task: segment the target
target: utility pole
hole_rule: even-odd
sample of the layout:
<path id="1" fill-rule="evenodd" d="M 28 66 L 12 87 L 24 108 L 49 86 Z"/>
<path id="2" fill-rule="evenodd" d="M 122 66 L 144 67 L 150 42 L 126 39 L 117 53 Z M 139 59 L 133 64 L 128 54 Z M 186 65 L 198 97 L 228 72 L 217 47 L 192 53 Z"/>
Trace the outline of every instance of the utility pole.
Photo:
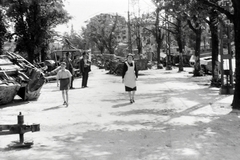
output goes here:
<path id="1" fill-rule="evenodd" d="M 128 1 L 128 49 L 129 53 L 132 53 L 132 47 L 131 34 L 131 27 L 130 24 L 131 26 L 130 22 L 130 18 L 129 5 L 129 0 Z"/>

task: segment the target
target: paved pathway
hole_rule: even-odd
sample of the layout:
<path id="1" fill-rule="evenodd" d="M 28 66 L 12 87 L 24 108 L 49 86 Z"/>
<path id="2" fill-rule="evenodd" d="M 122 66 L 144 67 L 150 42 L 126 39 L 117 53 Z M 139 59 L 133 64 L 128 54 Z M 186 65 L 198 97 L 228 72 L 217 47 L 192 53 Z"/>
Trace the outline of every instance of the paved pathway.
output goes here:
<path id="1" fill-rule="evenodd" d="M 19 112 L 24 113 L 26 124 L 40 123 L 42 131 L 33 133 L 26 133 L 24 137 L 34 140 L 34 144 L 32 148 L 28 150 L 9 150 L 5 148 L 11 141 L 19 139 L 17 135 L 5 136 L 1 136 L 0 143 L 0 159 L 9 160 L 21 159 L 38 160 L 52 159 L 61 160 L 154 160 L 177 160 L 214 159 L 218 160 L 222 158 L 220 140 L 213 137 L 221 129 L 216 125 L 232 110 L 229 106 L 232 96 L 227 96 L 219 95 L 217 89 L 208 87 L 210 77 L 201 77 L 197 78 L 188 73 L 189 69 L 185 69 L 187 72 L 177 73 L 177 68 L 171 71 L 161 70 L 153 70 L 141 71 L 138 81 L 138 90 L 136 94 L 136 103 L 130 104 L 120 77 L 106 74 L 106 71 L 93 68 L 89 78 L 89 88 L 81 89 L 81 79 L 77 79 L 73 82 L 76 89 L 68 91 L 70 99 L 68 108 L 62 105 L 62 100 L 61 93 L 54 82 L 47 83 L 43 87 L 41 96 L 38 100 L 24 103 L 17 103 L 4 106 L 0 111 L 0 123 L 16 124 L 16 117 Z M 229 153 L 234 153 L 233 146 L 228 145 L 228 149 Z M 236 158 L 237 154 L 227 159 Z M 224 136 L 220 134 L 217 138 Z M 212 142 L 216 146 L 211 146 Z"/>

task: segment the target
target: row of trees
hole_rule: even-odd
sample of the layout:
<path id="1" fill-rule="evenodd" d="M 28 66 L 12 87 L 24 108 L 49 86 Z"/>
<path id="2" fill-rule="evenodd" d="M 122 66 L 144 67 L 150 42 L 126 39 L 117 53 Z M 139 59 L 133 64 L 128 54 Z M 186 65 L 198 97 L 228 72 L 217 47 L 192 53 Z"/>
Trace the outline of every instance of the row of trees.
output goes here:
<path id="1" fill-rule="evenodd" d="M 130 36 L 135 38 L 136 45 L 140 54 L 142 45 L 138 40 L 140 39 L 144 39 L 147 34 L 148 33 L 155 38 L 157 51 L 157 55 L 160 56 L 160 49 L 163 48 L 164 43 L 167 44 L 165 40 L 167 36 L 167 33 L 171 33 L 172 37 L 177 43 L 179 48 L 180 56 L 184 51 L 184 46 L 191 44 L 195 51 L 196 62 L 194 68 L 194 76 L 199 76 L 201 68 L 200 63 L 201 43 L 204 37 L 210 37 L 212 49 L 212 69 L 213 71 L 217 69 L 219 50 L 219 31 L 221 26 L 223 26 L 223 34 L 227 33 L 226 26 L 228 25 L 234 29 L 230 34 L 235 38 L 231 40 L 235 41 L 236 47 L 235 51 L 236 57 L 236 83 L 234 97 L 232 107 L 240 109 L 240 90 L 239 86 L 240 80 L 240 71 L 239 67 L 240 63 L 239 50 L 239 31 L 240 23 L 238 19 L 240 15 L 238 11 L 240 8 L 240 2 L 237 0 L 151 0 L 156 5 L 156 9 L 154 13 L 150 13 L 141 17 L 131 19 L 132 25 L 131 27 L 132 31 L 135 35 Z M 126 27 L 127 22 L 121 17 L 117 15 L 106 18 L 111 15 L 102 14 L 91 19 L 86 28 L 83 28 L 83 34 L 87 41 L 94 42 L 102 53 L 106 49 L 112 54 L 117 45 L 117 37 L 121 31 L 122 26 Z M 212 82 L 220 80 L 214 71 Z M 229 20 L 233 24 L 226 24 Z M 140 35 L 139 33 L 139 29 L 142 28 Z M 181 64 L 179 70 L 182 71 Z M 191 41 L 193 37 L 195 41 Z M 158 56 L 158 62 L 160 59 Z"/>
<path id="2" fill-rule="evenodd" d="M 195 41 L 195 56 L 197 57 L 194 75 L 199 75 L 200 65 L 199 59 L 200 55 L 200 46 L 202 34 L 206 28 L 206 24 L 208 24 L 210 29 L 211 35 L 212 53 L 213 65 L 212 67 L 214 72 L 218 60 L 219 48 L 219 34 L 220 27 L 224 26 L 223 31 L 227 32 L 226 31 L 226 26 L 231 24 L 226 24 L 226 22 L 230 21 L 234 30 L 231 34 L 234 38 L 233 39 L 235 43 L 235 47 L 236 69 L 235 73 L 236 75 L 236 80 L 234 96 L 232 104 L 233 108 L 240 109 L 240 52 L 239 54 L 240 48 L 240 41 L 239 36 L 240 32 L 240 21 L 239 23 L 240 13 L 239 11 L 240 7 L 240 1 L 236 0 L 167 0 L 162 8 L 168 11 L 171 10 L 178 19 L 176 22 L 182 21 L 183 22 L 186 20 L 190 29 L 192 30 L 195 35 L 196 40 Z M 213 74 L 213 79 L 218 77 Z M 161 0 L 157 0 L 153 2 L 161 2 Z M 181 36 L 180 32 L 178 32 L 177 36 Z M 182 37 L 178 40 L 183 39 Z"/>
<path id="3" fill-rule="evenodd" d="M 174 40 L 178 46 L 180 54 L 181 56 L 184 51 L 185 46 L 195 49 L 195 54 L 197 58 L 194 72 L 194 76 L 198 76 L 201 75 L 200 70 L 201 70 L 199 58 L 200 56 L 200 50 L 201 40 L 205 37 L 211 37 L 208 35 L 207 22 L 209 25 L 211 30 L 215 28 L 217 32 L 216 21 L 218 26 L 218 19 L 210 16 L 215 14 L 210 14 L 211 9 L 205 9 L 202 3 L 201 4 L 197 1 L 191 0 L 186 1 L 182 0 L 175 1 L 167 0 L 152 0 L 156 7 L 156 9 L 154 13 L 145 14 L 140 17 L 135 16 L 135 17 L 131 19 L 131 32 L 132 42 L 140 55 L 144 47 L 141 40 L 148 39 L 151 37 L 155 38 L 156 53 L 159 67 L 160 61 L 160 49 L 165 48 L 171 44 L 170 39 Z M 122 40 L 123 41 L 128 41 L 127 36 L 118 39 L 119 36 L 128 34 L 127 27 L 128 24 L 124 17 L 118 15 L 100 14 L 90 19 L 86 28 L 82 28 L 82 36 L 86 43 L 95 44 L 102 54 L 106 50 L 112 55 Z M 182 63 L 180 55 L 180 64 L 179 71 L 183 71 Z M 212 76 L 216 79 L 212 81 L 217 81 L 218 77 L 216 76 Z M 218 55 L 214 54 L 214 59 Z M 215 63 L 213 63 L 213 67 L 215 68 Z M 210 24 L 214 21 L 213 25 Z M 214 49 L 219 47 L 215 46 Z"/>
<path id="4" fill-rule="evenodd" d="M 218 35 L 221 26 L 226 33 L 226 28 L 228 28 L 224 26 L 231 25 L 225 22 L 231 21 L 233 29 L 232 35 L 234 36 L 235 47 L 236 67 L 235 75 L 236 73 L 236 80 L 234 96 L 232 104 L 233 108 L 239 109 L 240 107 L 240 74 L 240 45 L 239 47 L 240 41 L 239 36 L 240 24 L 239 20 L 240 16 L 240 11 L 239 13 L 240 5 L 240 1 L 236 0 L 168 0 L 165 7 L 169 7 L 175 11 L 180 19 L 182 20 L 186 19 L 189 26 L 195 35 L 196 39 L 195 44 L 195 56 L 197 57 L 196 64 L 199 64 L 200 50 L 201 36 L 206 27 L 205 28 L 205 24 L 208 24 L 210 29 L 211 35 L 212 52 L 213 66 L 212 66 L 214 71 L 218 60 L 219 48 L 219 33 Z M 198 71 L 200 66 L 195 66 L 195 70 L 194 75 L 198 75 Z M 217 77 L 213 74 L 213 79 Z"/>
<path id="5" fill-rule="evenodd" d="M 111 54 L 114 54 L 117 47 L 118 47 L 124 43 L 127 44 L 129 39 L 128 38 L 129 34 L 128 29 L 128 22 L 124 17 L 117 15 L 104 14 L 100 14 L 90 19 L 90 20 L 85 28 L 82 28 L 82 36 L 84 40 L 87 44 L 94 44 L 102 54 L 106 51 Z M 155 45 L 159 53 L 163 46 L 165 36 L 168 30 L 174 33 L 173 29 L 167 29 L 166 26 L 160 25 L 166 23 L 166 19 L 160 17 L 160 12 L 159 7 L 156 13 L 145 14 L 140 17 L 136 17 L 136 16 L 132 18 L 130 23 L 132 44 L 137 50 L 140 55 L 143 50 L 143 40 L 146 44 L 150 44 L 150 39 L 155 38 Z M 160 54 L 156 54 L 158 55 L 158 65 L 160 62 Z M 185 45 L 181 44 L 181 48 Z"/>

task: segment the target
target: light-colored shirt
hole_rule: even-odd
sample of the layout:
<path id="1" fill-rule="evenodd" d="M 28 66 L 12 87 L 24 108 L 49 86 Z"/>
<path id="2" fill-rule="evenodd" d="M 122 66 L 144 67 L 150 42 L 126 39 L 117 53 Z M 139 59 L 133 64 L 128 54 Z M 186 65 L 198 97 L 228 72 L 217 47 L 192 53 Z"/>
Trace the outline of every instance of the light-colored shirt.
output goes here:
<path id="1" fill-rule="evenodd" d="M 71 78 L 72 75 L 69 70 L 65 69 L 66 70 L 59 70 L 57 74 L 57 79 L 62 79 Z"/>

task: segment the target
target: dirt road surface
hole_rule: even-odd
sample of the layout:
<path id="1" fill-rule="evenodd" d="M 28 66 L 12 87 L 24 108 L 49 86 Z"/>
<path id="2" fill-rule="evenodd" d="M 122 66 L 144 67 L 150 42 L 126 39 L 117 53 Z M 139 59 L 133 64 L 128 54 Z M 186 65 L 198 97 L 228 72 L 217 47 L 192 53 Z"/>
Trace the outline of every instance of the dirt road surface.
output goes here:
<path id="1" fill-rule="evenodd" d="M 0 124 L 17 124 L 17 116 L 21 111 L 24 116 L 25 124 L 39 123 L 41 130 L 33 133 L 29 132 L 24 135 L 26 141 L 33 140 L 35 144 L 29 149 L 10 149 L 6 146 L 13 141 L 19 140 L 17 135 L 0 136 L 0 159 L 3 160 L 210 160 L 236 160 L 240 159 L 239 136 L 238 112 L 232 112 L 230 105 L 233 96 L 225 95 L 219 95 L 219 89 L 215 88 L 209 88 L 210 76 L 200 77 L 193 77 L 188 72 L 190 68 L 185 68 L 185 72 L 178 73 L 176 68 L 170 71 L 162 70 L 151 70 L 141 71 L 137 82 L 138 90 L 136 94 L 135 103 L 130 104 L 120 77 L 118 76 L 110 75 L 104 70 L 93 67 L 92 71 L 89 78 L 89 87 L 81 90 L 81 78 L 74 80 L 74 89 L 69 91 L 69 106 L 66 108 L 63 104 L 61 94 L 55 82 L 46 83 L 42 89 L 41 95 L 37 101 L 25 102 L 17 102 L 0 107 Z"/>

